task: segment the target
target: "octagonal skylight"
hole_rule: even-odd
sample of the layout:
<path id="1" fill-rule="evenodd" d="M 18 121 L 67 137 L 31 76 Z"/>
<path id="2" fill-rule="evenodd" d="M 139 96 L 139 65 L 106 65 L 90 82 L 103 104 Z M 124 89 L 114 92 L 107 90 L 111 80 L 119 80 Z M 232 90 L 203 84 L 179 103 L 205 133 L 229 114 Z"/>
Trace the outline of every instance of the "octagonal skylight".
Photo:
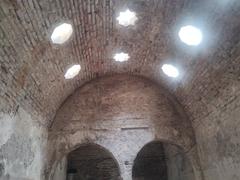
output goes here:
<path id="1" fill-rule="evenodd" d="M 137 19 L 136 14 L 137 13 L 130 11 L 128 8 L 126 11 L 122 12 L 120 12 L 120 14 L 117 18 L 118 21 L 120 25 L 126 26 L 133 25 L 134 25 Z"/>
<path id="2" fill-rule="evenodd" d="M 175 78 L 179 76 L 179 72 L 177 68 L 174 66 L 170 64 L 165 64 L 162 66 L 162 70 L 167 76 Z"/>
<path id="3" fill-rule="evenodd" d="M 71 79 L 78 75 L 81 69 L 81 66 L 78 64 L 71 66 L 66 72 L 64 76 L 66 80 L 67 79 Z"/>
<path id="4" fill-rule="evenodd" d="M 120 62 L 129 61 L 127 60 L 131 57 L 126 53 L 123 52 L 115 54 L 114 59 L 116 60 L 114 61 Z"/>
<path id="5" fill-rule="evenodd" d="M 52 35 L 51 34 L 51 39 L 54 44 L 62 44 L 66 42 L 71 36 L 73 32 L 73 29 L 71 24 L 65 23 L 63 23 L 61 24 L 54 29 Z"/>
<path id="6" fill-rule="evenodd" d="M 186 25 L 188 26 L 183 26 L 180 30 L 178 34 L 180 39 L 181 39 L 181 41 L 190 46 L 195 46 L 199 45 L 202 41 L 203 36 L 201 30 L 196 27 L 195 27 L 191 25 Z"/>

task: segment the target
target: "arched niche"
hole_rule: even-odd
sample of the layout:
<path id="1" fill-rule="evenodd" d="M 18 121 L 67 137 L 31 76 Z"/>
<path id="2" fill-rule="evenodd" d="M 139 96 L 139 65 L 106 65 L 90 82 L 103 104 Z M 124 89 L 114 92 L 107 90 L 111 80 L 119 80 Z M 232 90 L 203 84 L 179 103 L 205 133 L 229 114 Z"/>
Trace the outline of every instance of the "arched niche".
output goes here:
<path id="1" fill-rule="evenodd" d="M 119 75 L 114 75 L 96 79 L 86 84 L 78 89 L 69 97 L 66 100 L 59 109 L 49 130 L 51 137 L 62 135 L 64 136 L 76 133 L 79 131 L 84 131 L 92 136 L 91 132 L 97 133 L 103 131 L 120 130 L 124 131 L 131 130 L 143 129 L 152 131 L 155 137 L 173 141 L 187 149 L 195 144 L 195 138 L 191 123 L 185 113 L 183 109 L 176 99 L 166 90 L 148 79 L 139 76 Z"/>
<path id="2" fill-rule="evenodd" d="M 48 179 L 51 180 L 97 180 L 101 179 L 102 180 L 121 180 L 121 173 L 119 165 L 117 161 L 113 155 L 109 150 L 102 146 L 94 143 L 85 143 L 72 147 L 70 151 L 64 155 L 61 159 L 57 161 L 52 168 Z"/>
<path id="3" fill-rule="evenodd" d="M 76 90 L 72 95 L 68 97 L 59 109 L 49 130 L 48 149 L 48 164 L 46 172 L 47 176 L 56 162 L 68 153 L 74 147 L 85 142 L 92 142 L 102 145 L 111 151 L 118 161 L 122 174 L 129 176 L 129 169 L 131 174 L 131 164 L 136 153 L 142 145 L 154 139 L 161 139 L 172 142 L 182 147 L 186 151 L 195 146 L 195 138 L 191 123 L 187 117 L 183 109 L 176 99 L 167 91 L 157 84 L 145 78 L 137 76 L 121 75 L 114 75 L 93 80 Z M 128 165 L 124 164 L 129 161 Z"/>
<path id="4" fill-rule="evenodd" d="M 180 147 L 176 145 L 167 142 L 157 141 L 152 141 L 142 147 L 135 158 L 132 170 L 132 179 L 135 180 L 146 180 L 144 179 L 151 180 L 195 180 L 194 170 L 191 162 L 188 157 L 187 153 Z"/>
<path id="5" fill-rule="evenodd" d="M 105 180 L 116 180 L 120 179 L 120 172 L 118 164 L 116 160 L 111 153 L 106 149 L 96 144 L 84 144 L 69 153 L 67 157 L 67 180 L 69 179 L 74 180 L 100 180 L 98 179 Z"/>

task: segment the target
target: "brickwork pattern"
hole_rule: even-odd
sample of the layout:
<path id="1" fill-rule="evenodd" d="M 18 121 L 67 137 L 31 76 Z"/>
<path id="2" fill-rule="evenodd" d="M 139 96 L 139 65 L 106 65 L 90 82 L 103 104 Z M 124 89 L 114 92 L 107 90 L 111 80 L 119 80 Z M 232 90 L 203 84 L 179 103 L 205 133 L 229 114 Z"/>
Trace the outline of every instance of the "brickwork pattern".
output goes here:
<path id="1" fill-rule="evenodd" d="M 227 101 L 231 101 L 235 96 L 228 92 L 227 87 L 238 82 L 239 62 L 239 42 L 239 1 L 233 0 L 225 4 L 221 1 L 214 0 L 213 2 L 198 0 L 145 1 L 109 0 L 86 0 L 76 1 L 54 0 L 50 1 L 42 0 L 19 1 L 15 0 L 1 0 L 0 5 L 0 34 L 1 42 L 0 47 L 1 73 L 1 94 L 8 107 L 4 107 L 5 111 L 14 110 L 20 105 L 31 113 L 41 114 L 44 124 L 49 125 L 56 111 L 63 101 L 78 87 L 90 80 L 100 76 L 118 73 L 126 73 L 145 76 L 159 83 L 167 86 L 184 106 L 192 120 L 198 119 L 199 115 L 204 116 L 210 113 L 213 107 L 207 108 L 205 103 L 213 97 L 221 97 L 227 93 L 230 95 Z M 198 49 L 192 49 L 181 44 L 176 36 L 176 29 L 190 15 L 200 19 L 206 29 L 207 42 Z M 49 37 L 55 25 L 66 20 L 73 24 L 74 32 L 72 39 L 61 47 L 50 44 Z M 182 69 L 184 74 L 181 81 L 172 81 L 165 77 L 160 70 L 161 64 L 169 59 L 174 60 Z M 117 24 L 116 19 L 118 13 L 127 7 L 137 12 L 138 18 L 136 26 L 124 28 Z M 80 63 L 82 67 L 80 75 L 73 80 L 67 81 L 62 77 L 68 66 L 73 63 Z M 131 57 L 129 62 L 120 64 L 113 61 L 113 54 L 120 49 L 129 53 Z M 217 102 L 211 106 L 217 106 L 222 102 Z"/>
<path id="2" fill-rule="evenodd" d="M 165 0 L 101 0 L 50 0 L 0 0 L 0 106 L 1 112 L 9 114 L 16 114 L 20 107 L 35 117 L 40 117 L 35 120 L 47 127 L 52 127 L 54 117 L 56 112 L 69 95 L 73 93 L 77 88 L 92 80 L 106 75 L 121 74 L 126 74 L 143 76 L 164 87 L 172 94 L 171 98 L 183 107 L 194 128 L 203 168 L 206 172 L 205 179 L 239 179 L 240 175 L 236 171 L 239 167 L 239 128 L 240 64 L 240 38 L 239 34 L 240 24 L 240 4 L 239 0 L 226 1 L 222 0 Z M 205 40 L 202 45 L 196 48 L 190 48 L 181 43 L 177 37 L 177 31 L 185 20 L 196 23 L 203 28 Z M 49 38 L 54 27 L 64 21 L 68 21 L 73 25 L 74 33 L 71 39 L 66 44 L 59 46 L 51 44 Z M 118 13 L 127 7 L 137 12 L 138 20 L 135 26 L 126 28 L 118 25 L 116 19 Z M 181 69 L 181 77 L 176 80 L 168 79 L 160 70 L 161 64 L 169 61 L 174 63 Z M 80 63 L 82 67 L 80 74 L 74 80 L 65 80 L 63 76 L 68 66 L 74 63 Z M 117 63 L 113 61 L 113 54 L 119 50 L 129 52 L 131 57 L 129 61 L 124 63 Z M 222 173 L 227 166 L 229 173 Z"/>

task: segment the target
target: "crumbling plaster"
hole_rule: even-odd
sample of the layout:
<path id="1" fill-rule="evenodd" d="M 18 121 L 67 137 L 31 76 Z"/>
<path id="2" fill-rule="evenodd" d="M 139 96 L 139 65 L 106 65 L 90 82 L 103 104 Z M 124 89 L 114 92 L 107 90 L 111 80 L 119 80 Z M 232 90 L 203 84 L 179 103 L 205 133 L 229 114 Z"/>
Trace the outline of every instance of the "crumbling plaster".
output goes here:
<path id="1" fill-rule="evenodd" d="M 43 160 L 46 156 L 47 133 L 47 129 L 38 124 L 34 118 L 21 108 L 19 108 L 14 114 L 0 113 L 0 176 L 0 180 L 42 180 L 43 176 L 44 161 Z"/>

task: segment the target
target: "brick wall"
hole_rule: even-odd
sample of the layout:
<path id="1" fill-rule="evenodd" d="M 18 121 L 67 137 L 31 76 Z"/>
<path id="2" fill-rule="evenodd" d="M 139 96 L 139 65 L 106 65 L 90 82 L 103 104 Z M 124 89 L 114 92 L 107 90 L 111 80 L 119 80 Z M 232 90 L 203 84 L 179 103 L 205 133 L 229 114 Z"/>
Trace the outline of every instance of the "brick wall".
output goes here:
<path id="1" fill-rule="evenodd" d="M 73 150 L 82 143 L 96 143 L 109 150 L 114 156 L 119 163 L 121 174 L 124 179 L 131 179 L 133 162 L 137 154 L 144 145 L 154 140 L 161 140 L 177 144 L 187 151 L 191 150 L 195 145 L 194 135 L 192 130 L 192 126 L 179 106 L 171 99 L 169 94 L 159 87 L 141 77 L 116 75 L 95 80 L 78 89 L 73 95 L 68 98 L 58 111 L 51 127 L 49 137 L 49 168 L 54 167 L 58 160 Z M 197 156 L 191 158 L 197 158 Z"/>

